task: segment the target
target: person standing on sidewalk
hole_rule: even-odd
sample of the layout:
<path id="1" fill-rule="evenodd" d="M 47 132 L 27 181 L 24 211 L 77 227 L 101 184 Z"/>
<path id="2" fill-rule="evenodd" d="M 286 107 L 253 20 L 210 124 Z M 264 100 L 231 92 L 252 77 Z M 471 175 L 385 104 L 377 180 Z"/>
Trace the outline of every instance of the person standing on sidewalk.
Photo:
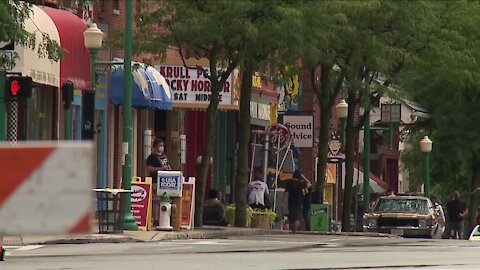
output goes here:
<path id="1" fill-rule="evenodd" d="M 445 230 L 445 218 L 444 211 L 442 206 L 438 201 L 435 195 L 433 193 L 430 197 L 430 198 L 434 206 L 436 221 L 436 226 L 434 230 L 433 238 L 438 239 L 442 238 L 442 236 Z"/>
<path id="2" fill-rule="evenodd" d="M 305 184 L 306 185 L 303 189 L 302 204 L 302 210 L 303 218 L 305 225 L 306 232 L 311 230 L 310 225 L 310 217 L 311 205 L 312 189 L 312 185 L 310 181 L 302 174 L 301 173 L 302 180 Z"/>
<path id="3" fill-rule="evenodd" d="M 153 198 L 152 202 L 152 206 L 153 226 L 158 226 L 159 222 L 159 199 L 157 195 L 158 170 L 159 171 L 171 170 L 168 159 L 165 153 L 165 145 L 163 139 L 155 139 L 152 146 L 152 153 L 148 157 L 146 163 L 147 167 L 146 167 L 150 177 L 152 177 Z"/>
<path id="4" fill-rule="evenodd" d="M 448 227 L 449 229 L 449 235 L 450 239 L 463 239 L 464 229 L 464 220 L 468 213 L 468 209 L 466 204 L 464 200 L 460 198 L 460 194 L 458 191 L 454 191 L 452 196 L 452 200 L 447 203 L 447 209 L 449 221 Z"/>
<path id="5" fill-rule="evenodd" d="M 248 184 L 247 188 L 247 192 L 248 204 L 252 209 L 262 209 L 260 210 L 266 209 L 270 207 L 269 199 L 268 194 L 269 196 L 269 190 L 267 184 L 261 180 L 262 176 L 261 169 L 257 167 L 254 171 L 254 180 Z"/>
<path id="6" fill-rule="evenodd" d="M 284 203 L 288 201 L 288 218 L 291 232 L 295 234 L 298 230 L 300 225 L 300 221 L 303 216 L 303 194 L 304 189 L 311 185 L 307 178 L 303 176 L 300 170 L 295 170 L 293 174 L 293 179 L 287 183 L 285 190 L 284 197 Z"/>

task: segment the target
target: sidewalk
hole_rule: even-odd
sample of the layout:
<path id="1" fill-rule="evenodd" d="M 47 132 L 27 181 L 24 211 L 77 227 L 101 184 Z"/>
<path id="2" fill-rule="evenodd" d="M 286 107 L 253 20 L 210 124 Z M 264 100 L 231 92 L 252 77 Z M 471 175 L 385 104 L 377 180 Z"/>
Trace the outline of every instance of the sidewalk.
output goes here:
<path id="1" fill-rule="evenodd" d="M 96 234 L 98 233 L 83 235 L 56 235 L 34 236 L 23 235 L 21 236 L 6 236 L 4 239 L 4 245 L 21 245 L 44 244 L 73 244 L 96 243 L 115 243 L 138 242 L 151 242 L 167 240 L 190 239 L 204 239 L 225 238 L 231 236 L 262 235 L 283 233 L 282 231 L 250 228 L 223 227 L 209 226 L 204 226 L 204 228 L 192 230 L 170 231 L 127 231 L 117 234 Z"/>

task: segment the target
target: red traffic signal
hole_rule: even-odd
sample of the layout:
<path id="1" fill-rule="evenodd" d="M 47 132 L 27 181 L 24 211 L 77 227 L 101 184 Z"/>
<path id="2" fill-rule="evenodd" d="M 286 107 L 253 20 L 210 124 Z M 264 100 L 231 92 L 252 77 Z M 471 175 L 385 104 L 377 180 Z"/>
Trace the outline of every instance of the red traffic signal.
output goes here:
<path id="1" fill-rule="evenodd" d="M 14 97 L 19 98 L 27 98 L 31 97 L 32 93 L 33 82 L 31 77 L 24 77 L 12 76 L 14 77 L 9 77 L 6 84 L 6 96 L 10 98 Z"/>

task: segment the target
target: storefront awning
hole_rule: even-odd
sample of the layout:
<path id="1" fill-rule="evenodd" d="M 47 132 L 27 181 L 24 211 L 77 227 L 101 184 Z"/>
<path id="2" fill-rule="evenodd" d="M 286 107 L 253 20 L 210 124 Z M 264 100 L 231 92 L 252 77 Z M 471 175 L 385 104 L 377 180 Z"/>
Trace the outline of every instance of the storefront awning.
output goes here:
<path id="1" fill-rule="evenodd" d="M 60 45 L 60 39 L 59 34 L 55 25 L 51 18 L 40 8 L 32 4 L 32 12 L 30 18 L 25 21 L 25 30 L 36 35 L 36 41 L 35 48 L 32 49 L 27 47 L 16 45 L 15 50 L 19 57 L 12 72 L 19 72 L 23 75 L 32 77 L 33 81 L 37 83 L 57 87 L 60 85 L 60 61 L 55 62 L 50 60 L 46 55 L 40 55 L 38 52 L 39 45 L 43 38 L 42 33 L 48 34 L 51 40 L 58 42 Z"/>
<path id="2" fill-rule="evenodd" d="M 89 89 L 91 86 L 90 57 L 88 51 L 85 47 L 83 33 L 87 28 L 87 27 L 83 20 L 76 16 L 72 13 L 67 11 L 45 7 L 41 7 L 53 21 L 58 31 L 61 46 L 64 50 L 64 57 L 60 63 L 60 85 L 68 80 L 72 81 L 77 89 Z"/>
<path id="3" fill-rule="evenodd" d="M 132 106 L 139 108 L 147 108 L 167 110 L 172 108 L 172 101 L 170 89 L 163 76 L 154 68 L 137 62 L 132 62 L 132 72 L 133 76 L 132 87 Z M 113 105 L 123 105 L 124 81 L 124 72 L 123 65 L 116 65 L 111 78 L 111 91 L 110 100 Z M 124 61 L 121 59 L 114 59 L 117 61 Z"/>

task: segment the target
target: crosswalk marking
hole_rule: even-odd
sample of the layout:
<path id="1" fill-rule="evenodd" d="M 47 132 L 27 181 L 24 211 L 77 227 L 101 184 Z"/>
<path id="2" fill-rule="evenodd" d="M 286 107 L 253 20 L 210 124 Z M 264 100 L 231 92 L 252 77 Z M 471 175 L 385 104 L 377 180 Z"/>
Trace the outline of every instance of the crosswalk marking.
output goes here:
<path id="1" fill-rule="evenodd" d="M 205 241 L 199 241 L 191 243 L 188 244 L 199 245 L 232 245 L 232 243 L 223 242 L 213 241 L 203 240 Z"/>
<path id="2" fill-rule="evenodd" d="M 24 246 L 16 250 L 18 251 L 22 251 L 33 250 L 43 247 L 45 245 L 26 245 L 28 246 Z"/>
<path id="3" fill-rule="evenodd" d="M 21 246 L 11 245 L 7 245 L 2 247 L 7 251 L 5 252 L 6 256 L 12 255 L 12 252 L 19 251 L 26 251 L 38 249 L 44 247 L 44 245 L 31 245 Z"/>

